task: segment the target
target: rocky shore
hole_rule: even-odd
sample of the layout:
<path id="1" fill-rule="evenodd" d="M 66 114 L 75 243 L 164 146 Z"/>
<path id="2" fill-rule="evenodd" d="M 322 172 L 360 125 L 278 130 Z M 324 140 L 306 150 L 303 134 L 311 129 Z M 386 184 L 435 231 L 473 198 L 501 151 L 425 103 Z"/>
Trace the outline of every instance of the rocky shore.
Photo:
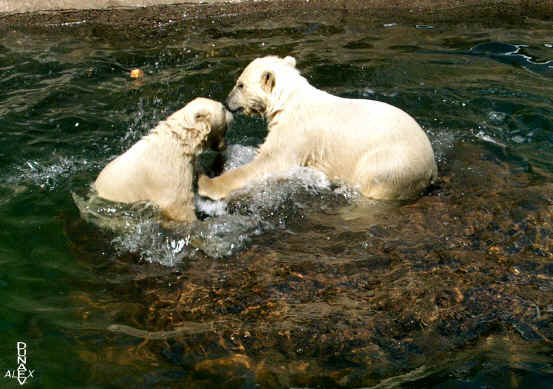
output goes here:
<path id="1" fill-rule="evenodd" d="M 33 27 L 40 26 L 65 25 L 75 23 L 102 24 L 102 25 L 147 27 L 157 23 L 173 22 L 198 18 L 258 14 L 262 13 L 273 16 L 286 15 L 287 11 L 323 12 L 328 9 L 340 9 L 347 13 L 363 12 L 364 17 L 407 19 L 415 19 L 419 22 L 451 22 L 484 21 L 520 22 L 529 19 L 553 20 L 553 0 L 414 0 L 286 0 L 250 1 L 234 0 L 229 1 L 215 0 L 189 0 L 185 1 L 165 0 L 0 0 L 0 26 L 6 27 L 23 26 Z"/>

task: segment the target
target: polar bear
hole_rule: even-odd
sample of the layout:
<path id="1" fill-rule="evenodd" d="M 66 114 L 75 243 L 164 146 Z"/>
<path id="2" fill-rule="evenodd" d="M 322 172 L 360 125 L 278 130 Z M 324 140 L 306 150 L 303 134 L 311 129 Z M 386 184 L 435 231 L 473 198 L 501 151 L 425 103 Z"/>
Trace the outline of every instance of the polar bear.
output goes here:
<path id="1" fill-rule="evenodd" d="M 256 114 L 264 116 L 268 124 L 268 135 L 258 151 L 256 158 L 248 164 L 211 179 L 202 175 L 198 182 L 198 194 L 214 199 L 226 197 L 229 193 L 265 176 L 282 173 L 295 166 L 307 166 L 323 171 L 331 181 L 351 186 L 368 198 L 390 200 L 414 199 L 437 178 L 437 168 L 432 147 L 426 134 L 412 117 L 400 109 L 382 102 L 363 99 L 350 99 L 334 96 L 309 84 L 296 68 L 296 60 L 290 56 L 283 58 L 269 56 L 253 60 L 240 75 L 226 102 L 228 108 L 233 112 L 242 109 L 246 115 Z"/>
<path id="2" fill-rule="evenodd" d="M 161 122 L 127 151 L 109 163 L 100 173 L 93 185 L 99 196 L 112 201 L 127 203 L 149 201 L 160 207 L 162 214 L 172 220 L 190 222 L 195 221 L 193 183 L 195 158 L 206 146 L 219 149 L 224 148 L 224 137 L 227 127 L 232 120 L 232 115 L 221 103 L 205 98 L 196 98 L 180 109 Z"/>

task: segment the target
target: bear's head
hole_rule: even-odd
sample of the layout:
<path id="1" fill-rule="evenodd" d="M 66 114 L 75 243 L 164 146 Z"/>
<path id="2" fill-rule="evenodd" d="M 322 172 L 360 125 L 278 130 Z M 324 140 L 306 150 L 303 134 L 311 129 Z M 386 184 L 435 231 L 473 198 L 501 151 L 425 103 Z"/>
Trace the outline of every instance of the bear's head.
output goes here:
<path id="1" fill-rule="evenodd" d="M 176 112 L 167 119 L 172 128 L 182 128 L 187 134 L 186 139 L 192 138 L 199 143 L 215 150 L 223 150 L 225 147 L 224 137 L 227 129 L 233 119 L 232 113 L 228 111 L 222 103 L 207 98 L 199 97 L 191 101 L 182 109 Z"/>
<path id="2" fill-rule="evenodd" d="M 275 56 L 268 56 L 253 60 L 244 70 L 237 80 L 232 90 L 229 94 L 226 100 L 227 107 L 232 111 L 243 110 L 246 115 L 258 114 L 262 115 L 266 113 L 267 109 L 272 103 L 278 99 L 283 86 L 288 86 L 293 85 L 299 74 L 298 70 L 295 68 L 296 62 L 295 58 L 289 56 L 282 58 Z"/>

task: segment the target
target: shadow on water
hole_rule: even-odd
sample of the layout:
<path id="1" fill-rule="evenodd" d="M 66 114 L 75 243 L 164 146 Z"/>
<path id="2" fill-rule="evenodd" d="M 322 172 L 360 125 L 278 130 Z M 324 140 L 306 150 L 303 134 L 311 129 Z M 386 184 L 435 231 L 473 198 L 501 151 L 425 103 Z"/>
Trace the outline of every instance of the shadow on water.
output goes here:
<path id="1" fill-rule="evenodd" d="M 43 387 L 162 388 L 250 387 L 501 388 L 548 388 L 553 379 L 553 125 L 550 29 L 540 25 L 504 28 L 410 25 L 390 20 L 373 26 L 331 12 L 302 20 L 216 18 L 203 23 L 181 22 L 140 32 L 140 41 L 119 40 L 87 25 L 35 36 L 15 31 L 0 40 L 2 139 L 0 158 L 3 164 L 0 206 L 0 262 L 5 269 L 0 278 L 0 298 L 5 315 L 0 326 L 10 339 L 28 339 Z M 171 229 L 159 222 L 155 209 L 100 203 L 90 210 L 97 224 L 82 219 L 71 194 L 83 199 L 100 168 L 146 133 L 154 125 L 197 95 L 223 100 L 240 71 L 252 58 L 266 54 L 295 55 L 302 73 L 315 85 L 338 95 L 387 101 L 410 112 L 425 128 L 437 154 L 441 180 L 418 201 L 402 204 L 367 201 L 347 188 L 335 186 L 315 170 L 301 169 L 255 184 L 222 203 L 197 198 L 199 223 Z M 229 134 L 225 170 L 247 162 L 265 135 L 262 120 L 238 117 Z M 11 344 L 1 344 L 2 366 L 13 366 Z M 136 66 L 144 70 L 145 78 L 131 81 L 127 73 Z M 203 157 L 201 169 L 208 171 L 215 155 Z M 99 219 L 122 224 L 100 229 Z"/>

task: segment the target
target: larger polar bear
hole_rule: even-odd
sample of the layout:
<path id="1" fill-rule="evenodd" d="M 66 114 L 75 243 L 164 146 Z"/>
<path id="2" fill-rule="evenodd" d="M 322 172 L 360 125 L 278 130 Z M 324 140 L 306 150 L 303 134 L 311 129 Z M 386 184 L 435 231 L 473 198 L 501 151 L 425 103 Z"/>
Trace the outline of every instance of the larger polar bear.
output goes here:
<path id="1" fill-rule="evenodd" d="M 109 163 L 100 173 L 93 185 L 99 196 L 112 201 L 127 203 L 149 201 L 157 205 L 165 216 L 173 220 L 191 222 L 195 220 L 193 184 L 195 159 L 206 146 L 221 149 L 224 145 L 224 137 L 227 127 L 232 119 L 232 115 L 221 103 L 205 98 L 196 98 L 164 120 L 124 153 Z"/>
<path id="2" fill-rule="evenodd" d="M 225 197 L 231 192 L 267 175 L 282 173 L 295 166 L 308 166 L 322 171 L 332 181 L 346 184 L 356 189 L 365 196 L 373 199 L 402 200 L 416 198 L 437 177 L 437 168 L 432 147 L 426 134 L 412 117 L 400 109 L 385 103 L 371 100 L 339 98 L 314 87 L 297 71 L 294 57 L 279 58 L 274 55 L 253 60 L 241 74 L 227 99 L 227 106 L 232 111 L 243 109 L 244 113 L 263 115 L 268 123 L 268 134 L 256 157 L 251 163 L 211 179 L 205 176 L 199 178 L 199 194 L 216 200 Z"/>

